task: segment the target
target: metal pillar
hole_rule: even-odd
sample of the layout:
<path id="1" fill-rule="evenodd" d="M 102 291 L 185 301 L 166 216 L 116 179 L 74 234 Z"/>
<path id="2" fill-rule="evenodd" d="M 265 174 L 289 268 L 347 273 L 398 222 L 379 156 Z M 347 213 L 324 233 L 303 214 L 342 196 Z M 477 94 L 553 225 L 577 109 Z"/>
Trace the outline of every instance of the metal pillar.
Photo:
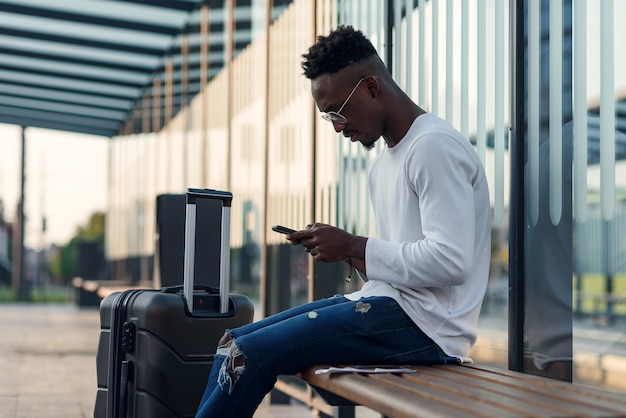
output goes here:
<path id="1" fill-rule="evenodd" d="M 26 139 L 26 127 L 22 127 L 21 142 L 21 162 L 20 199 L 18 204 L 17 219 L 17 223 L 15 233 L 15 246 L 13 276 L 12 281 L 14 294 L 18 300 L 29 300 L 29 293 L 25 273 L 25 247 L 24 243 L 25 221 L 24 209 L 25 205 L 25 183 Z"/>
<path id="2" fill-rule="evenodd" d="M 510 221 L 509 242 L 510 251 L 509 260 L 509 311 L 508 366 L 510 370 L 523 371 L 524 301 L 524 162 L 524 141 L 526 133 L 525 94 L 527 88 L 524 75 L 526 13 L 524 0 L 510 0 L 510 14 L 511 36 L 510 42 L 511 60 L 511 88 L 512 92 L 511 109 L 511 127 L 510 131 L 511 167 Z"/>

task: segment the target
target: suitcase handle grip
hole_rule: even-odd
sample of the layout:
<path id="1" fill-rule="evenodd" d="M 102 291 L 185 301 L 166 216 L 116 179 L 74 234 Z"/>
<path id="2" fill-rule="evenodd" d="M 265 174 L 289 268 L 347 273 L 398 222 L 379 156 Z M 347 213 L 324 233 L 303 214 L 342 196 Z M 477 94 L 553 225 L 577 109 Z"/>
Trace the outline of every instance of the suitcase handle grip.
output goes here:
<path id="1" fill-rule="evenodd" d="M 232 199 L 233 197 L 231 192 L 210 189 L 188 188 L 186 194 L 187 204 L 196 204 L 196 200 L 206 198 L 217 199 L 222 200 L 222 204 L 227 207 L 231 207 Z"/>
<path id="2" fill-rule="evenodd" d="M 165 293 L 176 293 L 180 292 L 184 290 L 184 286 L 182 285 L 173 285 L 175 286 L 170 286 L 162 287 L 161 291 Z M 218 288 L 208 286 L 200 285 L 194 285 L 194 290 L 203 290 L 208 292 L 211 294 L 218 294 L 220 293 Z"/>

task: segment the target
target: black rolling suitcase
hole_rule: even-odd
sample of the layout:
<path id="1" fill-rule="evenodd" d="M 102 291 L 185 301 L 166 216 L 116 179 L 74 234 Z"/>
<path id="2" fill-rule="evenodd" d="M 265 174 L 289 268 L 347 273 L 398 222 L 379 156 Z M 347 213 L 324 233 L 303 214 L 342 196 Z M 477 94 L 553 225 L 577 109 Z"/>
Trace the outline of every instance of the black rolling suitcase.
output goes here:
<path id="1" fill-rule="evenodd" d="M 243 295 L 229 294 L 230 216 L 231 193 L 201 189 L 188 189 L 185 234 L 184 286 L 167 287 L 160 290 L 129 290 L 111 294 L 102 301 L 100 308 L 101 329 L 96 361 L 98 386 L 94 412 L 94 418 L 193 417 L 205 388 L 218 341 L 226 329 L 249 323 L 253 320 L 253 303 Z M 205 287 L 194 287 L 194 262 L 196 222 L 196 200 L 205 199 L 218 199 L 223 202 L 221 225 L 220 290 Z"/>

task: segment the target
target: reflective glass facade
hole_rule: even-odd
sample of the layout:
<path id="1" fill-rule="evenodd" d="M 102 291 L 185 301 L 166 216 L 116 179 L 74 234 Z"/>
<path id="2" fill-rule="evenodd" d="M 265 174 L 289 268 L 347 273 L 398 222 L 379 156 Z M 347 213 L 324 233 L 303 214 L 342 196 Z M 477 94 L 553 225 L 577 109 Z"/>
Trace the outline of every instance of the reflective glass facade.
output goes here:
<path id="1" fill-rule="evenodd" d="M 509 313 L 517 318 L 511 330 L 517 341 L 510 341 L 511 366 L 532 373 L 612 387 L 625 390 L 624 316 L 626 256 L 624 244 L 625 229 L 624 172 L 626 113 L 624 109 L 626 78 L 624 70 L 626 62 L 617 51 L 619 41 L 626 33 L 618 18 L 626 13 L 626 1 L 546 1 L 529 1 L 521 16 L 526 23 L 526 34 L 517 36 L 525 41 L 515 47 L 528 58 L 523 67 L 524 79 L 518 92 L 524 91 L 524 107 L 519 113 L 517 125 L 524 127 L 515 150 L 515 162 L 520 169 L 518 181 L 520 194 L 515 197 L 516 207 L 524 206 L 516 220 L 519 240 L 511 254 L 525 261 L 516 270 L 513 284 L 519 305 Z"/>
<path id="2" fill-rule="evenodd" d="M 300 57 L 316 38 L 338 24 L 351 24 L 367 33 L 397 81 L 420 106 L 452 122 L 475 146 L 488 174 L 492 202 L 493 246 L 489 287 L 481 316 L 479 340 L 471 354 L 475 361 L 625 390 L 626 359 L 623 327 L 626 301 L 624 198 L 624 98 L 626 69 L 615 52 L 624 29 L 615 22 L 626 2 L 617 1 L 379 0 L 295 0 L 276 9 L 260 1 L 247 8 L 255 13 L 251 42 L 238 51 L 228 17 L 241 12 L 229 1 L 218 4 L 224 17 L 225 64 L 182 111 L 170 119 L 151 110 L 163 108 L 153 103 L 167 100 L 168 80 L 155 80 L 154 87 L 136 116 L 145 133 L 115 137 L 110 144 L 110 202 L 107 221 L 107 254 L 115 277 L 150 283 L 155 242 L 156 195 L 183 192 L 188 186 L 230 190 L 234 196 L 231 223 L 232 289 L 259 298 L 263 316 L 308 300 L 352 290 L 359 283 L 343 281 L 346 271 L 342 264 L 313 264 L 301 248 L 284 244 L 283 236 L 270 231 L 275 223 L 299 229 L 314 221 L 330 223 L 360 235 L 376 236 L 366 188 L 366 167 L 378 150 L 367 151 L 336 134 L 315 108 L 307 79 L 301 74 Z M 163 116 L 166 122 L 161 130 L 152 129 Z M 207 6 L 202 12 L 211 17 L 214 10 Z"/>

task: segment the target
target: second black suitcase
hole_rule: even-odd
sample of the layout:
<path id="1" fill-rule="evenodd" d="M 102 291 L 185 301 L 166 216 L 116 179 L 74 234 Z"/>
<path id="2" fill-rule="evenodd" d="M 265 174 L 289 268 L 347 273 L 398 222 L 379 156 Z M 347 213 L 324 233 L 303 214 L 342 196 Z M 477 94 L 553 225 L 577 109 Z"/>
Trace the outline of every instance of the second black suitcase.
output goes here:
<path id="1" fill-rule="evenodd" d="M 94 418 L 133 417 L 169 418 L 194 416 L 206 384 L 218 341 L 226 329 L 250 323 L 253 318 L 253 304 L 247 296 L 229 294 L 228 278 L 230 246 L 229 241 L 230 206 L 232 198 L 231 193 L 200 189 L 189 189 L 187 193 L 187 208 L 184 286 L 171 287 L 160 290 L 132 290 L 111 294 L 102 301 L 100 310 L 101 330 L 96 362 L 98 387 L 94 412 Z M 220 289 L 193 287 L 193 267 L 195 232 L 195 207 L 196 199 L 222 199 Z"/>

